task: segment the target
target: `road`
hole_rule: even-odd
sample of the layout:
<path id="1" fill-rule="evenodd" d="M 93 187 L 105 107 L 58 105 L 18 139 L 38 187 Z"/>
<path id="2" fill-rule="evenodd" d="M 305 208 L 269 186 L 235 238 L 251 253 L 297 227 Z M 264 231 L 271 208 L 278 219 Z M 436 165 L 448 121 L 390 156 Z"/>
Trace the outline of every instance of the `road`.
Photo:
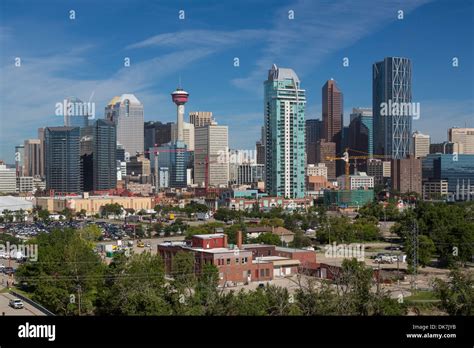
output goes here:
<path id="1" fill-rule="evenodd" d="M 14 315 L 31 316 L 44 316 L 46 315 L 34 307 L 23 301 L 24 308 L 20 309 L 15 309 L 9 306 L 9 301 L 15 298 L 14 296 L 8 293 L 0 293 L 0 311 L 1 315 L 10 316 Z"/>

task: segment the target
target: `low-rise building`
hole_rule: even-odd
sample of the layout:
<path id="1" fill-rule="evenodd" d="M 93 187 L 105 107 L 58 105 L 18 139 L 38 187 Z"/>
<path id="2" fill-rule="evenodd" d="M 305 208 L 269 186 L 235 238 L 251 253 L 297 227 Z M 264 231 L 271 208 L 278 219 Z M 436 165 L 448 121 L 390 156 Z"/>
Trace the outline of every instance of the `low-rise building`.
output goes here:
<path id="1" fill-rule="evenodd" d="M 301 264 L 316 263 L 316 255 L 315 251 L 277 247 L 273 245 L 253 244 L 242 244 L 242 231 L 237 231 L 237 245 L 229 246 L 227 240 L 227 234 L 219 233 L 203 235 L 194 235 L 190 241 L 178 242 L 166 242 L 158 245 L 158 252 L 164 260 L 165 272 L 169 275 L 173 275 L 173 260 L 178 252 L 189 252 L 194 254 L 194 272 L 199 275 L 204 265 L 209 264 L 216 266 L 219 272 L 219 285 L 224 286 L 229 286 L 241 284 L 247 284 L 253 281 L 269 281 L 276 277 L 288 276 L 297 273 Z"/>
<path id="2" fill-rule="evenodd" d="M 83 209 L 85 210 L 87 215 L 92 215 L 101 213 L 102 207 L 108 204 L 112 204 L 116 203 L 120 205 L 125 209 L 133 209 L 136 211 L 154 209 L 154 199 L 147 197 L 133 197 L 111 196 L 89 196 L 85 195 L 83 196 L 67 196 L 45 197 L 37 197 L 36 202 L 37 206 L 47 210 L 51 213 L 60 212 L 67 208 L 71 209 L 74 212 L 79 212 Z"/>
<path id="3" fill-rule="evenodd" d="M 368 176 L 366 172 L 360 172 L 353 175 L 349 175 L 349 188 L 345 187 L 346 185 L 346 176 L 342 175 L 337 178 L 338 183 L 338 187 L 344 190 L 370 189 L 374 188 L 374 176 Z"/>

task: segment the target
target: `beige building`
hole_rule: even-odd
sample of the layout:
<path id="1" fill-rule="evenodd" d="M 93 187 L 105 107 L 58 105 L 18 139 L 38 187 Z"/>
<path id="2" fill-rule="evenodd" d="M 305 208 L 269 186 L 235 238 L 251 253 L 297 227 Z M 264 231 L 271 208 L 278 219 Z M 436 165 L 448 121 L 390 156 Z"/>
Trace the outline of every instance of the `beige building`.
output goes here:
<path id="1" fill-rule="evenodd" d="M 218 125 L 214 123 L 203 127 L 199 127 L 195 129 L 195 147 L 194 172 L 195 184 L 202 187 L 205 183 L 206 179 L 206 172 L 208 172 L 208 185 L 216 187 L 228 185 L 229 177 L 229 164 L 227 159 L 228 147 L 228 127 Z"/>
<path id="2" fill-rule="evenodd" d="M 412 140 L 412 153 L 416 158 L 420 158 L 425 157 L 430 153 L 430 136 L 428 135 L 423 134 L 417 131 L 413 133 Z"/>
<path id="3" fill-rule="evenodd" d="M 194 151 L 195 145 L 195 134 L 194 125 L 191 123 L 183 122 L 183 138 L 184 142 L 187 146 L 187 150 L 190 151 Z M 177 126 L 174 122 L 171 126 L 171 141 L 173 142 L 177 141 Z"/>
<path id="4" fill-rule="evenodd" d="M 202 127 L 211 124 L 213 121 L 213 116 L 212 112 L 202 111 L 197 111 L 193 112 L 190 112 L 189 115 L 190 122 L 195 128 L 200 127 Z"/>
<path id="5" fill-rule="evenodd" d="M 24 171 L 23 175 L 35 177 L 40 176 L 40 177 L 44 176 L 44 158 L 43 145 L 40 139 L 27 139 L 24 143 Z"/>
<path id="6" fill-rule="evenodd" d="M 107 204 L 119 203 L 124 209 L 133 209 L 136 211 L 154 209 L 154 203 L 153 198 L 145 197 L 132 197 L 110 196 L 93 196 L 87 197 L 87 195 L 84 197 L 40 197 L 36 198 L 36 204 L 37 206 L 47 210 L 51 213 L 57 213 L 62 211 L 66 208 L 70 209 L 74 212 L 79 212 L 83 209 L 90 215 L 96 214 L 101 212 L 101 208 Z"/>
<path id="7" fill-rule="evenodd" d="M 306 170 L 306 175 L 309 176 L 319 176 L 323 177 L 327 179 L 328 173 L 328 168 L 327 168 L 325 163 L 317 163 L 316 165 L 312 164 L 308 164 Z"/>
<path id="8" fill-rule="evenodd" d="M 461 148 L 463 152 L 463 154 L 474 154 L 474 128 L 450 128 L 448 131 L 448 139 L 450 142 L 462 144 Z M 462 153 L 462 152 L 458 151 L 458 153 Z"/>

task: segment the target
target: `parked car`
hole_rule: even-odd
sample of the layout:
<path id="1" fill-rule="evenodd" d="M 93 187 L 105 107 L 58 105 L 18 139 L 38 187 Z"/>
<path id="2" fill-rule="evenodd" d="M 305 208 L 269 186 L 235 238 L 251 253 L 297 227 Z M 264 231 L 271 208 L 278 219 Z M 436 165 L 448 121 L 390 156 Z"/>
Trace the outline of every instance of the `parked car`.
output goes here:
<path id="1" fill-rule="evenodd" d="M 22 309 L 24 307 L 23 302 L 19 299 L 13 299 L 9 301 L 9 304 L 12 308 L 17 309 Z"/>
<path id="2" fill-rule="evenodd" d="M 15 273 L 15 270 L 11 267 L 6 267 L 3 269 L 3 273 L 7 275 L 11 275 L 11 274 Z"/>

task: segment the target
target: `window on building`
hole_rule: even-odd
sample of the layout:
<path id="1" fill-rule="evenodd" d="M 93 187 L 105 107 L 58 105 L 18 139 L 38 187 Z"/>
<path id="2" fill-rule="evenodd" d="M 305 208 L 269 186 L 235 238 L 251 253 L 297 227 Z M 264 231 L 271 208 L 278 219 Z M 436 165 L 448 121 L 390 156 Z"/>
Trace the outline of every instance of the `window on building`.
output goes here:
<path id="1" fill-rule="evenodd" d="M 242 264 L 246 264 L 248 262 L 248 258 L 247 257 L 243 257 L 245 258 L 242 258 Z"/>
<path id="2" fill-rule="evenodd" d="M 270 274 L 268 273 L 270 273 L 269 270 L 270 269 L 265 269 L 265 276 L 268 277 L 269 277 Z"/>
<path id="3" fill-rule="evenodd" d="M 236 257 L 238 258 L 235 258 L 235 263 L 238 264 L 239 264 L 239 262 L 240 258 Z"/>
<path id="4" fill-rule="evenodd" d="M 264 277 L 265 273 L 265 271 L 266 270 L 262 269 L 260 271 L 260 277 Z"/>
<path id="5" fill-rule="evenodd" d="M 228 266 L 229 265 L 231 264 L 231 259 L 229 258 L 228 257 L 226 261 L 228 262 L 226 262 Z"/>

